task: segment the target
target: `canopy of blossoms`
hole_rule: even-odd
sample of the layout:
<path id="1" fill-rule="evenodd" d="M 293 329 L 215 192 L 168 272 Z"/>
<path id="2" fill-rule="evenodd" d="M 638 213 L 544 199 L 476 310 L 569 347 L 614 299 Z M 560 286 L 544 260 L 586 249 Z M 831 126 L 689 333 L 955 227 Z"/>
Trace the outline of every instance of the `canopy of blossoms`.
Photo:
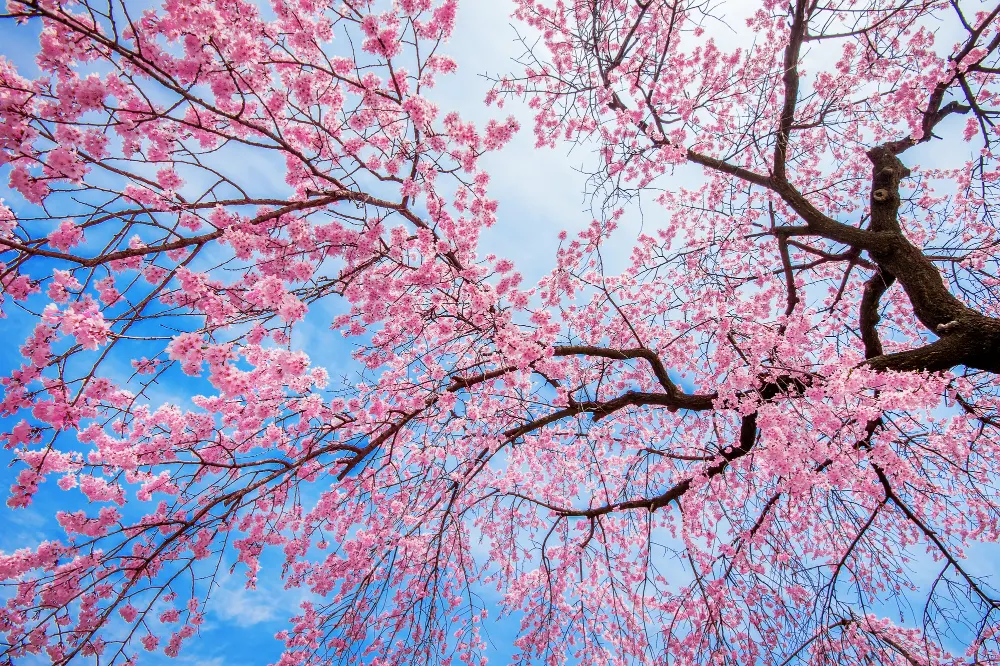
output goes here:
<path id="1" fill-rule="evenodd" d="M 0 309 L 23 359 L 1 370 L 0 425 L 11 512 L 55 496 L 60 536 L 0 556 L 0 663 L 160 663 L 197 640 L 221 572 L 232 571 L 250 588 L 266 576 L 308 599 L 278 637 L 286 647 L 279 664 L 485 664 L 496 617 L 514 629 L 515 664 L 1000 664 L 1000 595 L 985 555 L 1000 537 L 1000 305 L 997 143 L 1000 6 L 966 0 L 517 0 L 514 15 L 527 49 L 486 98 L 497 119 L 477 125 L 432 101 L 435 81 L 457 70 L 446 43 L 457 25 L 458 0 L 163 0 L 7 0 L 4 28 L 39 36 L 33 72 L 0 55 L 0 171 L 12 191 L 0 209 Z M 581 146 L 597 155 L 587 186 L 597 214 L 584 232 L 563 239 L 546 275 L 534 285 L 479 238 L 504 219 L 480 160 L 533 126 L 538 148 Z M 353 351 L 350 373 L 341 379 L 296 344 L 309 321 Z M 163 398 L 163 387 L 194 387 L 190 400 Z M 505 117 L 514 101 L 526 101 L 531 116 Z M 611 245 L 629 247 L 627 261 L 607 261 Z M 628 211 L 644 201 L 642 228 Z"/>

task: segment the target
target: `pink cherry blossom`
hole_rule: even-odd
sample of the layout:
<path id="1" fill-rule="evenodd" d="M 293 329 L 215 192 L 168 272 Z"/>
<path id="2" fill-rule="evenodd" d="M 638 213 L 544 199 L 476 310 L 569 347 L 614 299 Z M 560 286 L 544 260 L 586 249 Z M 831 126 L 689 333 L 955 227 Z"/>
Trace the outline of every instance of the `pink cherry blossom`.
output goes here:
<path id="1" fill-rule="evenodd" d="M 0 442 L 10 471 L 7 511 L 55 509 L 59 534 L 1 555 L 0 663 L 132 663 L 184 655 L 215 607 L 219 571 L 250 588 L 278 582 L 305 600 L 281 633 L 282 664 L 485 664 L 497 620 L 518 664 L 1000 664 L 1000 592 L 987 561 L 1000 541 L 1000 284 L 996 118 L 1000 112 L 1000 9 L 968 2 L 859 1 L 515 0 L 514 17 L 528 50 L 491 84 L 486 103 L 516 114 L 476 122 L 445 104 L 434 85 L 463 66 L 446 52 L 463 10 L 457 1 L 169 0 L 138 11 L 125 3 L 10 0 L 5 11 L 39 38 L 33 66 L 0 56 L 0 160 L 12 192 L 0 206 L 0 302 L 13 352 L 0 372 Z M 592 150 L 586 187 L 592 211 L 574 233 L 579 202 L 543 202 L 561 215 L 517 243 L 559 240 L 549 271 L 537 282 L 515 258 L 492 255 L 483 231 L 509 232 L 516 209 L 492 198 L 486 163 L 530 124 L 536 149 Z"/>

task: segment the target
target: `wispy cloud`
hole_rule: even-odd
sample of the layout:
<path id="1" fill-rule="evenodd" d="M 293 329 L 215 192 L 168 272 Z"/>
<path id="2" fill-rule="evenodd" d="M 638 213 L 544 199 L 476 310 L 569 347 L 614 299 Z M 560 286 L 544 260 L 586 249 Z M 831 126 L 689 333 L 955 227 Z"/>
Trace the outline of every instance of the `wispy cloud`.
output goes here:
<path id="1" fill-rule="evenodd" d="M 235 664 L 227 661 L 224 657 L 216 656 L 217 657 L 205 658 L 194 657 L 186 659 L 180 659 L 179 662 L 188 666 L 235 666 Z"/>
<path id="2" fill-rule="evenodd" d="M 282 611 L 287 604 L 282 604 L 279 593 L 277 601 L 273 590 L 259 589 L 249 590 L 242 586 L 238 576 L 234 576 L 224 580 L 219 588 L 212 593 L 211 609 L 214 615 L 221 621 L 243 627 L 251 626 L 266 622 L 288 619 Z"/>

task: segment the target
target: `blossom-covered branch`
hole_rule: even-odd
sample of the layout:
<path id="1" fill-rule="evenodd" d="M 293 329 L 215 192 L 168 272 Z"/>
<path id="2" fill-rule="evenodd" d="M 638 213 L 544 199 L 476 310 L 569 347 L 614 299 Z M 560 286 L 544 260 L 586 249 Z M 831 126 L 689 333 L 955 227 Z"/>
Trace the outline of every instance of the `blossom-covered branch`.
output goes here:
<path id="1" fill-rule="evenodd" d="M 513 260 L 487 253 L 482 230 L 505 221 L 479 160 L 508 143 L 521 125 L 513 116 L 477 125 L 434 103 L 433 84 L 459 66 L 444 53 L 460 10 L 455 0 L 272 1 L 267 8 L 242 0 L 171 0 L 138 12 L 132 2 L 9 0 L 4 29 L 37 31 L 36 69 L 0 56 L 0 166 L 12 193 L 0 208 L 0 302 L 24 361 L 3 370 L 3 440 L 13 471 L 8 510 L 56 500 L 59 537 L 0 556 L 0 661 L 133 663 L 149 652 L 175 656 L 200 632 L 224 571 L 243 574 L 248 588 L 272 578 L 303 592 L 301 611 L 278 636 L 286 648 L 279 664 L 483 664 L 492 615 L 513 625 L 516 664 L 983 664 L 1000 662 L 1000 593 L 978 554 L 1000 541 L 1000 227 L 995 216 L 1000 6 L 960 1 L 873 0 L 722 2 L 699 0 L 518 0 L 515 13 L 527 47 L 516 72 L 497 80 L 486 101 L 497 108 L 518 99 L 533 111 L 537 147 L 578 145 L 595 151 L 588 185 L 594 221 L 575 237 L 559 231 L 574 213 L 537 232 L 561 239 L 551 272 L 527 286 Z"/>

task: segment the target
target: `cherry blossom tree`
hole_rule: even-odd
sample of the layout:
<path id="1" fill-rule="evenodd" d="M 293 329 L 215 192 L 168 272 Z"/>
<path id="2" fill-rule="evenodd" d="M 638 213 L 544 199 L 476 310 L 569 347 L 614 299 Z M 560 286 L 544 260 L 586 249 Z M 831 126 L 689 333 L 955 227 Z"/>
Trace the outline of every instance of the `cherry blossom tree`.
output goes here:
<path id="1" fill-rule="evenodd" d="M 263 575 L 308 592 L 300 612 L 279 635 L 287 649 L 279 664 L 483 664 L 493 618 L 516 626 L 516 664 L 1000 664 L 1000 592 L 989 578 L 988 545 L 1000 541 L 1000 223 L 997 219 L 1000 6 L 965 0 L 518 0 L 515 14 L 527 49 L 486 98 L 494 108 L 526 100 L 538 147 L 579 145 L 596 153 L 588 184 L 596 220 L 575 238 L 564 234 L 551 271 L 534 286 L 478 241 L 483 229 L 505 223 L 479 162 L 520 130 L 513 116 L 478 126 L 434 103 L 433 84 L 458 66 L 445 53 L 458 11 L 456 0 L 273 0 L 267 7 L 240 0 L 171 0 L 144 9 L 131 0 L 8 0 L 5 17 L 38 37 L 37 72 L 27 74 L 0 57 L 0 164 L 13 192 L 0 210 L 1 304 L 24 359 L 2 377 L 5 456 L 14 471 L 7 506 L 16 512 L 46 494 L 58 500 L 61 538 L 0 555 L 0 663 L 133 663 L 149 652 L 176 656 L 211 610 L 219 572 L 234 571 L 252 588 Z M 340 380 L 297 346 L 304 326 L 317 321 L 328 340 L 348 338 L 357 370 Z M 165 400 L 163 388 L 193 386 L 199 395 Z M 623 270 L 606 267 L 623 243 L 631 248 Z"/>

